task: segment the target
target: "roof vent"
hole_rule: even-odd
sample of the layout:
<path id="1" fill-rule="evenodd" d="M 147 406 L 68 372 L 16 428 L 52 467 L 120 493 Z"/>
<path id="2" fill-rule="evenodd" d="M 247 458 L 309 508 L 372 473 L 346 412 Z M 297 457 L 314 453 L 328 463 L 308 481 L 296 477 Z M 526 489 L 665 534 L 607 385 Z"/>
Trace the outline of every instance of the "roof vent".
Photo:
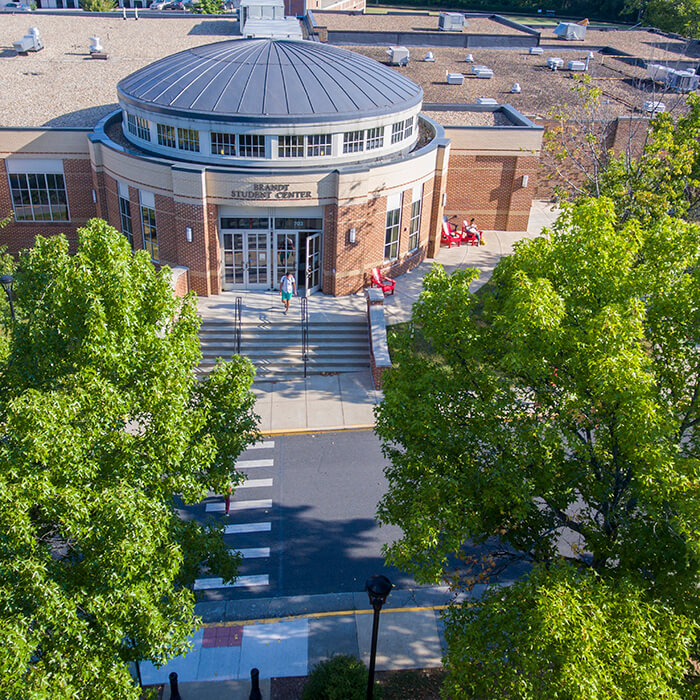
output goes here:
<path id="1" fill-rule="evenodd" d="M 464 82 L 464 76 L 462 73 L 458 73 L 446 72 L 446 80 L 447 84 L 454 85 L 462 85 Z"/>
<path id="2" fill-rule="evenodd" d="M 465 62 L 469 63 L 473 63 L 474 61 L 473 55 L 470 52 L 465 58 Z"/>
<path id="3" fill-rule="evenodd" d="M 426 62 L 435 62 L 435 59 L 432 51 L 428 51 L 425 56 L 423 60 Z"/>
<path id="4" fill-rule="evenodd" d="M 13 46 L 17 53 L 24 54 L 30 51 L 36 52 L 42 49 L 44 45 L 41 39 L 39 29 L 33 26 L 24 37 L 18 41 L 13 42 Z"/>
<path id="5" fill-rule="evenodd" d="M 521 93 L 521 88 L 520 84 L 516 82 L 517 83 L 514 83 L 510 90 L 510 93 L 517 94 Z"/>
<path id="6" fill-rule="evenodd" d="M 534 47 L 530 47 L 529 52 L 530 55 L 542 55 L 543 53 L 543 48 L 542 48 L 538 46 L 537 47 L 533 46 Z"/>
<path id="7" fill-rule="evenodd" d="M 492 79 L 494 74 L 492 70 L 486 66 L 480 65 L 474 65 L 472 69 L 472 73 L 476 78 L 485 79 Z"/>
<path id="8" fill-rule="evenodd" d="M 497 105 L 498 103 L 496 99 L 495 98 L 485 97 L 479 97 L 476 102 L 477 104 L 482 105 Z"/>
<path id="9" fill-rule="evenodd" d="M 645 101 L 642 108 L 643 111 L 651 114 L 655 114 L 662 113 L 666 111 L 666 107 L 665 103 L 658 101 Z"/>
<path id="10" fill-rule="evenodd" d="M 582 61 L 572 60 L 568 62 L 568 69 L 571 71 L 585 71 L 587 67 L 586 62 Z"/>
<path id="11" fill-rule="evenodd" d="M 90 40 L 90 44 L 89 49 L 90 53 L 100 53 L 104 51 L 104 50 L 100 42 L 100 37 L 94 36 L 89 38 Z"/>
<path id="12" fill-rule="evenodd" d="M 549 57 L 547 60 L 547 67 L 554 71 L 555 71 L 562 67 L 564 63 L 563 59 L 558 57 Z"/>

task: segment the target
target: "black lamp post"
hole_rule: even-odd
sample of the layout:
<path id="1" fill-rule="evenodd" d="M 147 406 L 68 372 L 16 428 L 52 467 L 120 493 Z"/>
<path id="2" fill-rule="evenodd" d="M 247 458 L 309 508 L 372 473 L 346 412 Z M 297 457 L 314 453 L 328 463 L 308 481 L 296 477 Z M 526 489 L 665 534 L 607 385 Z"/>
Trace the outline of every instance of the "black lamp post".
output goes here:
<path id="1" fill-rule="evenodd" d="M 178 676 L 176 672 L 172 672 L 169 674 L 170 692 L 171 690 L 170 700 L 182 700 L 178 687 Z"/>
<path id="2" fill-rule="evenodd" d="M 366 580 L 365 589 L 368 593 L 369 601 L 374 610 L 369 671 L 368 676 L 368 683 L 366 697 L 367 700 L 373 700 L 373 692 L 377 642 L 379 618 L 381 610 L 392 588 L 392 583 L 386 576 L 380 575 L 375 575 Z"/>
<path id="3" fill-rule="evenodd" d="M 0 276 L 0 284 L 3 288 L 7 297 L 9 303 L 11 315 L 12 319 L 15 320 L 15 317 L 13 303 L 13 287 L 14 279 L 12 275 L 7 274 Z"/>

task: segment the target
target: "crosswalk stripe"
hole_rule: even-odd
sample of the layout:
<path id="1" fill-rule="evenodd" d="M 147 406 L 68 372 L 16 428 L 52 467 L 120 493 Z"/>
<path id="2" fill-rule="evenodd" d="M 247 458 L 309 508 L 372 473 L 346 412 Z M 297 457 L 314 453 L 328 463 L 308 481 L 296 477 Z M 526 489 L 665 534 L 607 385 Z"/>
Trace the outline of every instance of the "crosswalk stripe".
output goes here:
<path id="1" fill-rule="evenodd" d="M 262 547 L 260 548 L 245 548 L 235 549 L 235 548 L 228 550 L 233 553 L 239 552 L 244 559 L 263 558 L 270 558 L 270 547 Z"/>
<path id="2" fill-rule="evenodd" d="M 237 463 L 236 467 L 239 469 L 249 468 L 270 467 L 274 466 L 274 459 L 267 459 L 265 460 L 251 460 L 241 461 Z"/>
<path id="3" fill-rule="evenodd" d="M 247 523 L 226 525 L 224 532 L 226 534 L 243 534 L 247 533 L 271 531 L 271 522 L 260 522 L 258 523 Z"/>
<path id="4" fill-rule="evenodd" d="M 255 587 L 265 586 L 269 585 L 269 575 L 251 575 L 249 576 L 241 576 L 232 583 L 228 583 L 224 584 L 222 578 L 210 578 L 196 579 L 194 583 L 194 590 L 208 590 L 220 588 Z"/>
<path id="5" fill-rule="evenodd" d="M 252 488 L 271 487 L 273 484 L 273 478 L 266 478 L 264 479 L 249 479 L 242 483 L 237 486 L 236 489 L 248 488 Z"/>
<path id="6" fill-rule="evenodd" d="M 271 509 L 272 507 L 272 499 L 258 499 L 254 500 L 240 501 L 230 502 L 230 511 L 236 511 L 256 508 Z M 206 503 L 206 512 L 225 512 L 225 503 L 223 502 Z"/>
<path id="7" fill-rule="evenodd" d="M 246 448 L 246 450 L 261 449 L 266 449 L 274 447 L 274 441 L 263 441 L 263 442 L 252 445 Z"/>

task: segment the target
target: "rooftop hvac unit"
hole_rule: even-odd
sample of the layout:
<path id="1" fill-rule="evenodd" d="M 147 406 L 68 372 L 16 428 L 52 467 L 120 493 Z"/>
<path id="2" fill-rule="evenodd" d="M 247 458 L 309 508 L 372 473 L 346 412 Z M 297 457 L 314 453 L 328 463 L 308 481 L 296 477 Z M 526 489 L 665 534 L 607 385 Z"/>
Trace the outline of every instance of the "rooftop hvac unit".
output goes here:
<path id="1" fill-rule="evenodd" d="M 693 70 L 693 72 L 684 70 L 685 71 L 677 71 L 674 84 L 674 88 L 680 92 L 690 92 L 696 90 L 700 82 L 700 76 L 697 76 Z"/>
<path id="2" fill-rule="evenodd" d="M 574 23 L 560 22 L 558 26 L 554 30 L 554 34 L 563 39 L 570 41 L 577 40 L 581 41 L 585 40 L 586 26 L 584 25 Z"/>
<path id="3" fill-rule="evenodd" d="M 464 81 L 464 75 L 461 73 L 455 73 L 447 72 L 446 76 L 446 80 L 447 84 L 454 85 L 462 85 Z"/>
<path id="4" fill-rule="evenodd" d="M 658 101 L 645 101 L 642 108 L 644 112 L 651 113 L 661 113 L 666 111 L 666 107 L 665 103 Z"/>
<path id="5" fill-rule="evenodd" d="M 573 71 L 586 71 L 586 63 L 583 61 L 572 60 L 568 62 L 568 70 Z"/>
<path id="6" fill-rule="evenodd" d="M 476 102 L 477 104 L 482 105 L 497 105 L 498 103 L 496 99 L 495 98 L 483 97 L 479 97 Z"/>
<path id="7" fill-rule="evenodd" d="M 13 42 L 14 49 L 19 53 L 26 53 L 33 50 L 35 52 L 41 50 L 44 46 L 40 36 L 39 29 L 33 26 L 24 37 L 18 41 Z"/>
<path id="8" fill-rule="evenodd" d="M 494 74 L 492 70 L 485 66 L 474 66 L 473 73 L 476 78 L 485 79 L 492 79 Z"/>
<path id="9" fill-rule="evenodd" d="M 554 71 L 555 71 L 562 67 L 564 63 L 563 59 L 558 57 L 549 57 L 547 60 L 547 67 Z"/>
<path id="10" fill-rule="evenodd" d="M 444 31 L 454 31 L 461 32 L 465 24 L 465 18 L 463 14 L 450 12 L 441 12 L 439 16 L 439 30 Z"/>
<path id="11" fill-rule="evenodd" d="M 543 53 L 543 48 L 539 47 L 530 47 L 529 52 L 530 55 L 542 55 Z"/>
<path id="12" fill-rule="evenodd" d="M 426 62 L 435 62 L 435 59 L 432 51 L 428 51 L 425 56 L 423 60 Z"/>
<path id="13" fill-rule="evenodd" d="M 521 88 L 520 84 L 516 82 L 517 83 L 514 83 L 510 90 L 510 93 L 517 94 L 521 93 Z"/>
<path id="14" fill-rule="evenodd" d="M 410 58 L 410 53 L 409 49 L 403 46 L 397 47 L 390 47 L 386 52 L 389 57 L 389 63 L 392 65 L 407 66 Z"/>

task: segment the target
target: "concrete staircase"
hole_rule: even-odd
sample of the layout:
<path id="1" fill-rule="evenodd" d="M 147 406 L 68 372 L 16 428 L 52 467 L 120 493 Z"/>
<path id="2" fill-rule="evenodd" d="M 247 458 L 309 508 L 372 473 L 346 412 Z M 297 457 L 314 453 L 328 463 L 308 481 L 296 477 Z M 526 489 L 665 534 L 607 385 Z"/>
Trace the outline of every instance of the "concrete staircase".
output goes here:
<path id="1" fill-rule="evenodd" d="M 256 381 L 275 381 L 305 376 L 301 343 L 301 325 L 299 320 L 284 319 L 273 323 L 261 322 L 246 322 L 242 323 L 241 354 L 248 357 L 256 367 Z M 309 343 L 308 374 L 358 371 L 370 367 L 368 332 L 367 321 L 334 320 L 323 322 L 309 321 Z M 199 332 L 202 355 L 202 360 L 198 369 L 201 374 L 210 371 L 218 357 L 229 359 L 235 352 L 235 328 L 232 320 L 204 318 Z"/>

